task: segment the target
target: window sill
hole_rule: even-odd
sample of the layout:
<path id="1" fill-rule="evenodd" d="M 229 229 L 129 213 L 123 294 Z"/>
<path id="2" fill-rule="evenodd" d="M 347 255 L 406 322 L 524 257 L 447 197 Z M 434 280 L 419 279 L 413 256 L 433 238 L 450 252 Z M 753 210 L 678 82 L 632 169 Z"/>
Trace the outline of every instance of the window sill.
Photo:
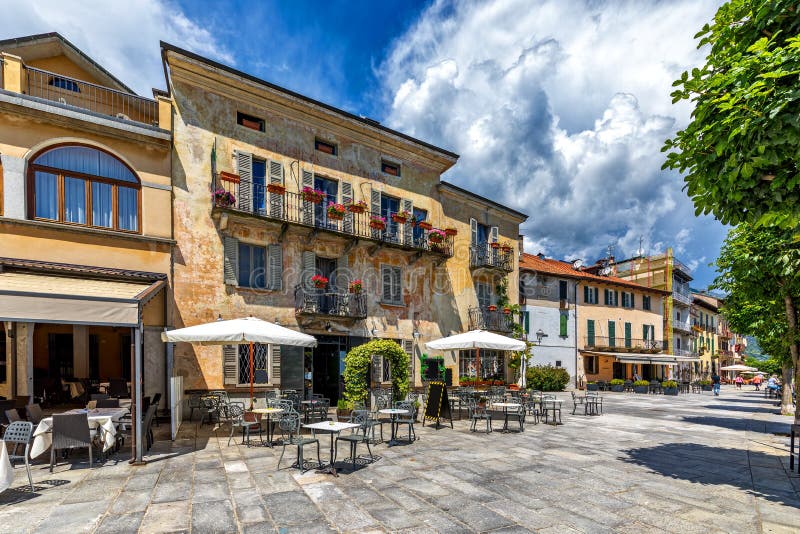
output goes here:
<path id="1" fill-rule="evenodd" d="M 383 306 L 401 308 L 406 308 L 407 306 L 403 303 L 390 302 L 384 301 L 380 301 L 379 304 Z"/>
<path id="2" fill-rule="evenodd" d="M 275 293 L 273 292 L 277 291 L 269 288 L 255 288 L 244 286 L 235 285 L 234 287 L 239 291 L 243 291 L 255 293 L 264 294 Z"/>
<path id="3" fill-rule="evenodd" d="M 32 219 L 21 219 L 6 217 L 0 217 L 0 222 L 8 224 L 15 224 L 27 226 L 71 232 L 106 236 L 116 238 L 167 244 L 173 245 L 177 242 L 173 239 L 148 236 L 136 233 L 124 231 L 119 231 L 111 229 L 104 229 L 97 227 L 91 227 L 74 224 Z"/>

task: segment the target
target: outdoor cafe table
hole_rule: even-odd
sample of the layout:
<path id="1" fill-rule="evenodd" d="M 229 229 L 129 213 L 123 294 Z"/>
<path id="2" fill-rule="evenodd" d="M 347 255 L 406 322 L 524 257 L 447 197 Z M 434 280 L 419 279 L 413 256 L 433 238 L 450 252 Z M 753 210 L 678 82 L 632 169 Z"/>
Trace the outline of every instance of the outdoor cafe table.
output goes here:
<path id="1" fill-rule="evenodd" d="M 101 433 L 103 444 L 103 452 L 107 451 L 114 447 L 115 443 L 116 429 L 115 423 L 123 416 L 127 414 L 129 410 L 122 408 L 96 408 L 91 410 L 72 410 L 64 413 L 68 414 L 81 413 L 87 413 L 89 426 L 92 429 L 97 428 Z M 34 432 L 34 440 L 30 452 L 30 458 L 34 458 L 42 454 L 49 449 L 52 443 L 52 437 L 53 417 L 47 417 L 42 419 Z"/>
<path id="2" fill-rule="evenodd" d="M 275 415 L 283 413 L 282 408 L 268 407 L 266 408 L 255 408 L 250 411 L 261 416 L 266 416 L 267 422 L 267 428 L 268 444 L 271 448 L 273 445 L 273 437 L 271 431 L 272 430 L 271 419 L 270 420 L 271 415 Z"/>
<path id="3" fill-rule="evenodd" d="M 10 487 L 14 479 L 14 475 L 13 468 L 10 462 L 6 446 L 3 440 L 0 440 L 0 493 L 9 487 Z"/>
<path id="4" fill-rule="evenodd" d="M 409 414 L 409 410 L 401 409 L 382 409 L 378 412 L 386 415 L 390 415 L 391 421 L 391 436 L 390 440 L 387 445 L 387 446 L 391 447 L 400 443 L 396 440 L 396 429 L 397 417 L 398 415 Z"/>
<path id="5" fill-rule="evenodd" d="M 521 404 L 515 403 L 500 402 L 498 403 L 492 403 L 491 407 L 498 407 L 503 408 L 504 418 L 504 424 L 502 432 L 508 432 L 508 409 L 511 408 L 517 409 L 521 407 Z"/>
<path id="6" fill-rule="evenodd" d="M 351 423 L 328 421 L 307 424 L 303 424 L 303 428 L 330 433 L 331 437 L 330 442 L 330 461 L 328 465 L 323 466 L 315 472 L 320 473 L 328 473 L 338 477 L 335 467 L 334 460 L 334 435 L 338 434 L 342 431 L 359 427 L 360 425 L 356 423 Z"/>

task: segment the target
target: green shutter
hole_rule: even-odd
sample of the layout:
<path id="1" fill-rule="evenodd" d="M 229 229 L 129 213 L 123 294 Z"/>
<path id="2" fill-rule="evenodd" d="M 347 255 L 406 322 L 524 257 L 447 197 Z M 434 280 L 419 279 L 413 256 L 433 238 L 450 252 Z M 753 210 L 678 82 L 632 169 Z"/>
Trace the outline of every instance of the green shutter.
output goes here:
<path id="1" fill-rule="evenodd" d="M 587 320 L 587 346 L 595 346 L 595 324 L 594 320 Z"/>
<path id="2" fill-rule="evenodd" d="M 630 294 L 630 304 L 629 302 L 630 308 L 635 308 L 635 295 L 632 291 Z"/>
<path id="3" fill-rule="evenodd" d="M 615 328 L 616 326 L 615 321 L 609 321 L 608 324 L 608 328 L 609 346 L 611 347 L 615 347 Z"/>
<path id="4" fill-rule="evenodd" d="M 568 330 L 568 317 L 567 313 L 562 313 L 560 316 L 560 334 L 558 334 L 562 337 L 567 337 L 568 335 L 567 328 Z"/>
<path id="5" fill-rule="evenodd" d="M 527 334 L 531 333 L 530 332 L 530 315 L 529 311 L 525 311 L 524 314 L 524 332 Z"/>
<path id="6" fill-rule="evenodd" d="M 584 286 L 584 303 L 588 303 L 590 302 L 589 297 L 589 292 L 590 288 L 588 286 Z"/>
<path id="7" fill-rule="evenodd" d="M 631 340 L 632 334 L 632 327 L 631 323 L 627 322 L 624 325 L 625 347 L 627 348 L 631 348 L 632 344 L 632 338 Z"/>

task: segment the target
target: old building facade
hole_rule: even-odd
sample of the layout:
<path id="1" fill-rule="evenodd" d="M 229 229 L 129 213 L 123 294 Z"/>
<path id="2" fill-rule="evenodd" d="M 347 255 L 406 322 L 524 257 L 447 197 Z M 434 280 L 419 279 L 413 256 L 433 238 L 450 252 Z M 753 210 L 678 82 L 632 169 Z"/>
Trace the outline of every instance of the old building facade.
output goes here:
<path id="1" fill-rule="evenodd" d="M 174 218 L 176 245 L 174 260 L 176 327 L 227 318 L 252 315 L 315 335 L 320 343 L 315 349 L 257 346 L 254 376 L 236 347 L 176 346 L 175 365 L 188 390 L 227 389 L 235 392 L 253 380 L 258 388 L 289 388 L 322 394 L 334 401 L 339 397 L 345 353 L 372 338 L 394 339 L 413 356 L 411 374 L 414 385 L 421 385 L 420 364 L 425 341 L 466 330 L 470 322 L 470 308 L 478 308 L 485 296 L 475 288 L 505 280 L 512 303 L 517 299 L 516 251 L 520 225 L 526 216 L 442 181 L 439 176 L 456 163 L 457 155 L 330 106 L 286 90 L 168 44 L 161 43 L 174 115 Z M 373 383 L 389 379 L 385 364 L 374 362 Z M 449 374 L 457 374 L 459 355 L 443 355 Z"/>

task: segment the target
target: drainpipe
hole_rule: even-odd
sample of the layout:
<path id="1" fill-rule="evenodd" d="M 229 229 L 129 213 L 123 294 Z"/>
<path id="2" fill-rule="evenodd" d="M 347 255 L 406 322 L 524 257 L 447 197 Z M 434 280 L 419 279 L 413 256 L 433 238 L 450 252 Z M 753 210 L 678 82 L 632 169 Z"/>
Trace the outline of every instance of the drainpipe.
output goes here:
<path id="1" fill-rule="evenodd" d="M 578 340 L 578 290 L 577 290 L 579 282 L 575 281 L 573 289 L 574 291 L 575 306 L 574 337 L 574 347 L 575 379 L 575 388 L 578 389 L 578 352 L 577 348 Z"/>

